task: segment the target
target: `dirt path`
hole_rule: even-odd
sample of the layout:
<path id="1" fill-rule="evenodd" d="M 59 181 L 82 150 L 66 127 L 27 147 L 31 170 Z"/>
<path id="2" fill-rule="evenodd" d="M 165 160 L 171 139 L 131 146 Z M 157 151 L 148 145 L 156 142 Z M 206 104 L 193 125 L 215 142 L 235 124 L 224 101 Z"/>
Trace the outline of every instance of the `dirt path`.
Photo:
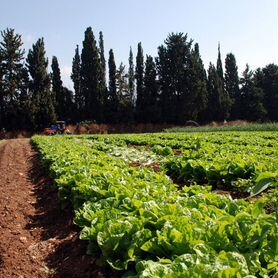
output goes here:
<path id="1" fill-rule="evenodd" d="M 72 212 L 69 210 L 61 210 L 57 198 L 57 193 L 52 181 L 45 178 L 38 164 L 38 157 L 31 147 L 29 139 L 12 139 L 0 143 L 0 278 L 9 278 L 16 277 L 20 278 L 63 277 L 67 278 L 74 277 L 113 277 L 108 272 L 102 273 L 95 265 L 95 258 L 84 255 L 86 252 L 86 242 L 81 242 L 78 238 L 78 230 L 72 223 Z"/>

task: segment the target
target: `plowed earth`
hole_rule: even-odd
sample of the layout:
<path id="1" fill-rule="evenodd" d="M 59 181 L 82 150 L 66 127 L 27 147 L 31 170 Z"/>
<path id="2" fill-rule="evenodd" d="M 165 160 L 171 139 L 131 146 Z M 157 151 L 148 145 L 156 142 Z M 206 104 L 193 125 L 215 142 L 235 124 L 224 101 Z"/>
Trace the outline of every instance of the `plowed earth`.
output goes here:
<path id="1" fill-rule="evenodd" d="M 0 278 L 11 278 L 16 277 L 21 278 L 62 277 L 60 278 L 113 277 L 117 277 L 111 271 L 97 266 L 97 258 L 86 255 L 86 243 L 79 240 L 78 236 L 79 230 L 73 225 L 73 213 L 70 209 L 64 210 L 61 209 L 57 197 L 57 192 L 52 180 L 48 179 L 39 165 L 39 161 L 38 156 L 32 148 L 30 144 L 30 139 L 14 139 L 0 142 Z"/>

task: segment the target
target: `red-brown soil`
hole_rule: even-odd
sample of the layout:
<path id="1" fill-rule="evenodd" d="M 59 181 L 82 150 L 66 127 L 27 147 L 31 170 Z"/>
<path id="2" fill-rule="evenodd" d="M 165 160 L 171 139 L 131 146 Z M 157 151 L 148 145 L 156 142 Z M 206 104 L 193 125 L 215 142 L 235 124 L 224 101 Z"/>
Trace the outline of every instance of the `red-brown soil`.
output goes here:
<path id="1" fill-rule="evenodd" d="M 64 210 L 60 208 L 56 189 L 51 180 L 46 178 L 39 164 L 38 156 L 31 146 L 29 139 L 15 139 L 0 142 L 0 278 L 29 278 L 54 277 L 58 278 L 109 277 L 118 277 L 108 269 L 101 268 L 96 265 L 96 258 L 86 255 L 86 243 L 78 239 L 79 229 L 73 225 L 73 214 L 70 209 Z"/>

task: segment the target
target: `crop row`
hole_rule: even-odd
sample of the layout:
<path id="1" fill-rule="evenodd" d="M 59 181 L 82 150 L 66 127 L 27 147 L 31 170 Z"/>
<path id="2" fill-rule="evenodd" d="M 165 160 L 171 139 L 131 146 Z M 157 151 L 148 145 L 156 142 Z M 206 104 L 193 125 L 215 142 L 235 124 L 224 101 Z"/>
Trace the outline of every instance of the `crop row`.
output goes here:
<path id="1" fill-rule="evenodd" d="M 211 185 L 215 188 L 233 191 L 241 191 L 253 194 L 260 192 L 260 190 L 273 186 L 278 183 L 278 133 L 274 133 L 266 132 L 262 134 L 253 132 L 254 133 L 233 133 L 189 134 L 163 134 L 153 135 L 149 134 L 141 135 L 115 135 L 107 137 L 92 136 L 80 141 L 89 146 L 92 144 L 98 149 L 115 156 L 120 156 L 124 159 L 130 161 L 136 161 L 144 164 L 159 163 L 166 174 L 180 184 L 207 184 Z"/>
<path id="2" fill-rule="evenodd" d="M 209 186 L 198 186 L 184 187 L 181 191 L 163 171 L 156 173 L 150 168 L 142 167 L 133 167 L 129 164 L 138 154 L 141 163 L 159 162 L 166 166 L 168 159 L 176 159 L 172 146 L 180 142 L 182 151 L 190 150 L 189 146 L 196 146 L 199 139 L 188 137 L 188 142 L 182 142 L 180 138 L 168 137 L 164 135 L 150 136 L 121 136 L 64 137 L 34 137 L 33 142 L 40 154 L 43 163 L 57 184 L 60 198 L 63 204 L 73 206 L 75 210 L 75 223 L 82 228 L 80 237 L 89 242 L 88 253 L 101 253 L 105 260 L 125 277 L 267 277 L 277 272 L 278 260 L 277 232 L 278 228 L 276 213 L 268 214 L 264 211 L 265 199 L 252 203 L 214 194 Z M 143 145 L 152 147 L 143 149 L 133 147 Z M 173 145 L 167 146 L 164 140 L 172 141 Z M 142 144 L 144 137 L 149 139 L 149 143 Z"/>

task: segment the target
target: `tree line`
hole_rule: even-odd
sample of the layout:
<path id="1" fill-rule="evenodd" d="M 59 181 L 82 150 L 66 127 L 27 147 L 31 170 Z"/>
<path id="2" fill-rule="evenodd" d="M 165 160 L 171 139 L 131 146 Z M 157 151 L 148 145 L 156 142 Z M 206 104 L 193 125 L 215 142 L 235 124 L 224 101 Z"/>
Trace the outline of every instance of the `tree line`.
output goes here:
<path id="1" fill-rule="evenodd" d="M 136 58 L 131 48 L 129 52 L 128 67 L 122 63 L 117 66 L 115 60 L 113 49 L 109 50 L 108 62 L 105 57 L 103 32 L 99 33 L 98 42 L 95 37 L 92 28 L 88 27 L 85 32 L 81 50 L 77 44 L 73 58 L 71 78 L 73 82 L 73 91 L 63 86 L 59 64 L 57 57 L 53 56 L 51 62 L 51 73 L 48 72 L 48 62 L 43 38 L 39 38 L 26 55 L 21 35 L 16 33 L 14 29 L 8 28 L 1 32 L 0 49 L 0 127 L 9 130 L 21 129 L 32 130 L 40 130 L 58 119 L 74 123 L 85 121 L 93 121 L 97 123 L 124 123 L 128 124 L 143 123 L 166 123 L 176 125 L 182 125 L 191 120 L 203 123 L 214 121 L 234 120 L 265 121 L 278 121 L 278 66 L 273 63 L 253 71 L 247 65 L 240 78 L 235 57 L 232 53 L 227 54 L 223 66 L 221 57 L 220 44 L 218 48 L 218 56 L 216 64 L 210 63 L 207 71 L 204 66 L 199 49 L 199 45 L 183 33 L 170 33 L 162 45 L 158 47 L 157 56 L 144 55 L 142 44 L 138 42 Z"/>

